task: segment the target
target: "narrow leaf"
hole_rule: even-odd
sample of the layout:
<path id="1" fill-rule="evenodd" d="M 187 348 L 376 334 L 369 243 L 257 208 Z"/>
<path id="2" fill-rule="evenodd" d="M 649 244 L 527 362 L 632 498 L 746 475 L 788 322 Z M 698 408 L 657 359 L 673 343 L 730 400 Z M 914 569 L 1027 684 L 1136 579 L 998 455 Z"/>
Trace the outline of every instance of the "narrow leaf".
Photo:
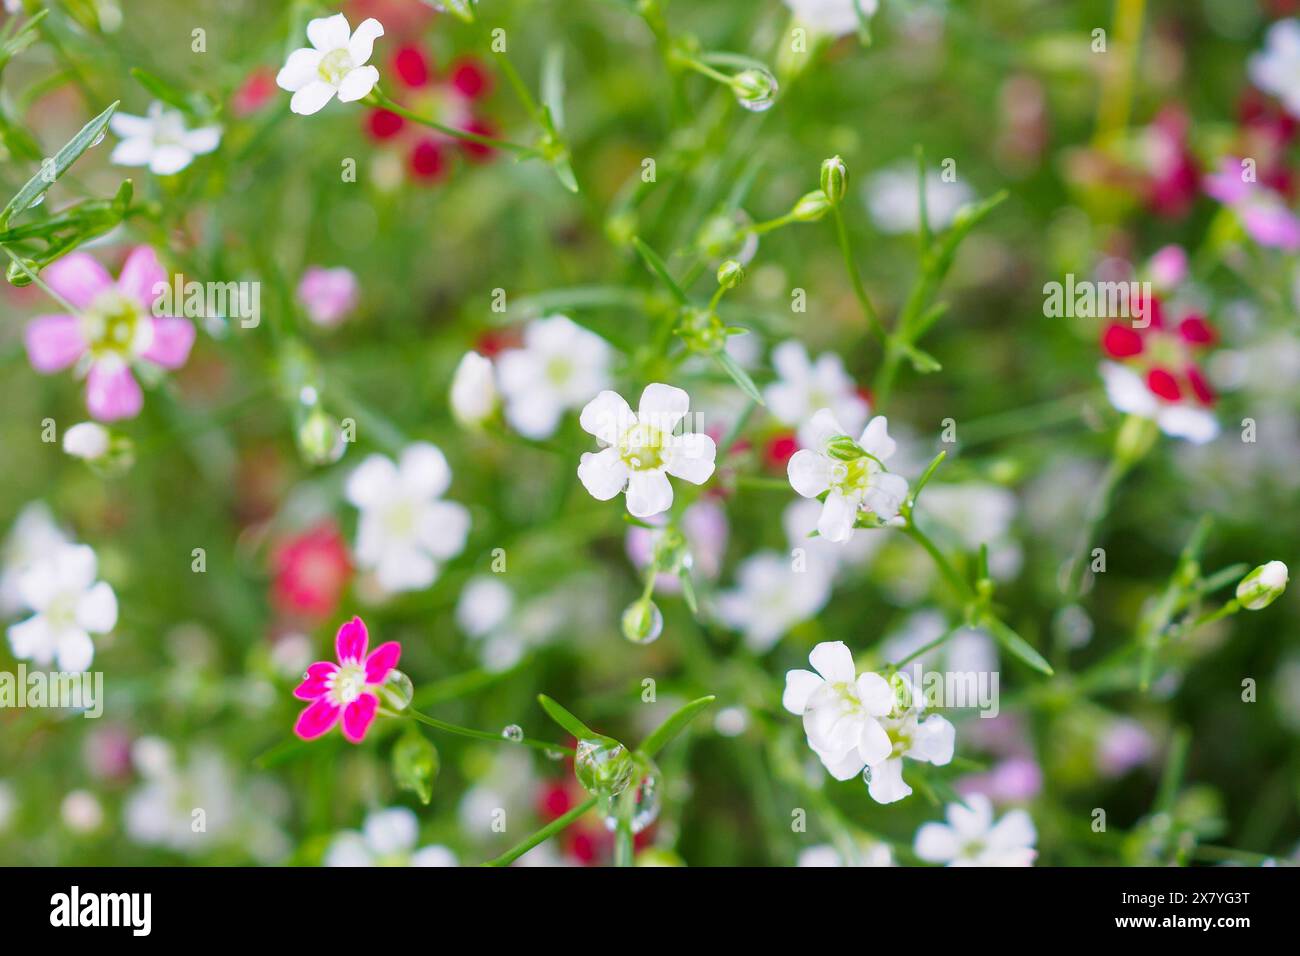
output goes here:
<path id="1" fill-rule="evenodd" d="M 725 349 L 714 353 L 717 360 L 721 366 L 752 401 L 759 405 L 766 405 L 757 387 L 748 374 Z"/>
<path id="2" fill-rule="evenodd" d="M 538 695 L 538 701 L 547 714 L 562 728 L 579 740 L 604 737 L 592 730 L 559 703 L 545 695 Z"/>
<path id="3" fill-rule="evenodd" d="M 1007 651 L 1035 670 L 1050 677 L 1055 673 L 1049 663 L 1022 637 L 999 619 L 991 617 L 985 619 L 985 625 L 992 631 L 995 638 Z"/>
<path id="4" fill-rule="evenodd" d="M 714 694 L 693 700 L 674 713 L 646 738 L 639 749 L 645 755 L 653 757 L 677 736 L 691 721 L 716 700 Z"/>
<path id="5" fill-rule="evenodd" d="M 665 286 L 682 305 L 688 304 L 688 299 L 685 293 L 669 273 L 668 268 L 660 256 L 639 237 L 633 237 L 632 243 L 646 264 L 657 276 Z"/>
<path id="6" fill-rule="evenodd" d="M 56 153 L 50 166 L 42 165 L 42 169 L 28 181 L 0 212 L 0 229 L 7 225 L 12 216 L 31 207 L 70 166 L 103 135 L 110 118 L 120 102 L 116 101 L 88 123 L 66 144 Z"/>

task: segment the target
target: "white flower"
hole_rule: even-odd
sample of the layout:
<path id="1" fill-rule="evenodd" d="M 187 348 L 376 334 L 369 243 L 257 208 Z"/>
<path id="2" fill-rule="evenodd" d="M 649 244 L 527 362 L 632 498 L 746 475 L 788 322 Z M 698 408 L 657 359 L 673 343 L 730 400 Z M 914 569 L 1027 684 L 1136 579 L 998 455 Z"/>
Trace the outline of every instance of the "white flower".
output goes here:
<path id="1" fill-rule="evenodd" d="M 111 436 L 107 428 L 96 422 L 87 421 L 73 425 L 64 433 L 63 448 L 67 454 L 89 461 L 100 459 L 108 450 Z"/>
<path id="2" fill-rule="evenodd" d="M 110 130 L 122 140 L 113 150 L 109 161 L 122 166 L 148 166 L 152 173 L 162 176 L 175 174 L 187 167 L 196 156 L 213 152 L 220 144 L 221 132 L 220 126 L 209 126 L 190 130 L 186 128 L 183 114 L 179 110 L 169 109 L 159 102 L 152 102 L 144 117 L 117 112 L 110 119 Z"/>
<path id="3" fill-rule="evenodd" d="M 856 33 L 860 28 L 859 8 L 863 19 L 868 20 L 878 11 L 878 0 L 784 0 L 797 20 L 815 32 L 838 36 Z"/>
<path id="4" fill-rule="evenodd" d="M 914 843 L 914 853 L 926 862 L 943 863 L 949 866 L 1019 867 L 1031 866 L 1036 856 L 1036 831 L 1032 820 L 1024 810 L 1016 809 L 1007 813 L 995 825 L 992 805 L 988 797 L 982 794 L 973 794 L 965 798 L 965 804 L 953 803 L 947 806 L 945 815 L 949 823 L 927 823 L 918 829 Z"/>
<path id="5" fill-rule="evenodd" d="M 939 766 L 949 764 L 954 754 L 955 729 L 949 721 L 936 714 L 921 719 L 925 705 L 922 694 L 914 688 L 907 674 L 899 671 L 893 678 L 908 706 L 899 704 L 892 713 L 881 721 L 891 743 L 889 758 L 871 765 L 866 776 L 869 795 L 878 802 L 884 804 L 896 802 L 910 795 L 913 789 L 904 782 L 902 775 L 904 757 Z"/>
<path id="6" fill-rule="evenodd" d="M 463 550 L 470 526 L 469 511 L 462 505 L 439 498 L 450 485 L 451 473 L 443 453 L 433 444 L 419 442 L 409 445 L 400 455 L 400 464 L 378 453 L 367 457 L 349 476 L 345 491 L 348 501 L 360 510 L 356 556 L 360 567 L 373 571 L 380 587 L 388 592 L 423 589 L 437 579 L 438 562 L 448 560 Z"/>
<path id="7" fill-rule="evenodd" d="M 481 425 L 493 415 L 497 407 L 499 398 L 495 382 L 492 361 L 474 351 L 469 351 L 463 356 L 454 373 L 450 390 L 450 404 L 453 415 L 463 426 L 473 428 Z"/>
<path id="8" fill-rule="evenodd" d="M 908 491 L 906 479 L 885 470 L 883 463 L 895 452 L 896 444 L 887 434 L 887 421 L 882 415 L 871 419 L 855 447 L 828 409 L 820 409 L 810 423 L 810 447 L 797 451 L 790 459 L 787 469 L 792 488 L 803 497 L 812 498 L 827 493 L 817 527 L 819 534 L 831 542 L 849 541 L 860 512 L 864 510 L 874 513 L 881 522 L 887 522 L 896 517 Z"/>
<path id="9" fill-rule="evenodd" d="M 24 507 L 15 521 L 0 553 L 0 614 L 7 617 L 22 610 L 25 606 L 19 591 L 19 580 L 23 572 L 34 563 L 52 555 L 71 542 L 70 538 L 57 526 L 47 505 L 41 501 L 34 501 Z"/>
<path id="10" fill-rule="evenodd" d="M 99 829 L 104 817 L 102 806 L 94 794 L 86 790 L 73 790 L 66 795 L 60 806 L 60 815 L 65 825 L 75 833 L 89 833 Z"/>
<path id="11" fill-rule="evenodd" d="M 1118 411 L 1155 421 L 1159 428 L 1168 435 L 1186 439 L 1194 444 L 1203 444 L 1215 438 L 1219 431 L 1219 424 L 1213 413 L 1204 407 L 1188 402 L 1169 402 L 1154 394 L 1140 375 L 1131 368 L 1115 362 L 1103 361 L 1099 368 L 1108 398 Z"/>
<path id="12" fill-rule="evenodd" d="M 219 752 L 204 746 L 196 748 L 185 765 L 180 764 L 171 745 L 157 737 L 141 737 L 132 745 L 132 761 L 145 780 L 127 799 L 123 811 L 126 831 L 135 842 L 185 853 L 199 852 L 225 840 L 236 821 L 236 799 L 233 769 Z M 195 828 L 195 809 L 203 810 L 203 829 Z"/>
<path id="13" fill-rule="evenodd" d="M 698 485 L 707 481 L 714 471 L 716 448 L 713 438 L 701 433 L 672 434 L 689 409 L 689 396 L 684 390 L 657 382 L 644 388 L 636 414 L 622 397 L 613 391 L 603 391 L 584 407 L 579 418 L 582 428 L 608 446 L 598 453 L 584 453 L 578 469 L 578 477 L 592 496 L 607 501 L 627 489 L 627 508 L 634 517 L 647 517 L 666 511 L 672 505 L 673 493 L 668 474 Z"/>
<path id="14" fill-rule="evenodd" d="M 313 47 L 294 50 L 276 77 L 276 82 L 281 88 L 294 93 L 289 106 L 294 113 L 309 115 L 318 112 L 337 94 L 340 102 L 352 102 L 367 96 L 379 81 L 379 73 L 374 66 L 365 65 L 371 56 L 374 40 L 384 35 L 384 27 L 374 18 L 365 19 L 353 33 L 345 16 L 341 12 L 331 17 L 313 19 L 307 23 L 306 34 Z"/>
<path id="15" fill-rule="evenodd" d="M 920 225 L 917 173 L 914 164 L 901 164 L 896 167 L 879 172 L 869 178 L 865 186 L 866 201 L 873 221 L 882 232 L 894 234 L 916 233 Z M 928 170 L 925 179 L 927 217 L 931 229 L 937 232 L 950 225 L 959 209 L 975 198 L 972 190 L 962 181 L 947 182 L 938 172 Z"/>
<path id="16" fill-rule="evenodd" d="M 798 426 L 799 442 L 807 448 L 815 439 L 811 419 L 817 410 L 827 407 L 848 433 L 855 433 L 865 425 L 869 412 L 868 403 L 858 394 L 855 384 L 846 372 L 839 356 L 831 352 L 824 353 L 812 362 L 804 345 L 796 340 L 787 340 L 773 349 L 772 362 L 780 378 L 764 390 L 764 398 L 772 414 L 786 425 Z"/>
<path id="17" fill-rule="evenodd" d="M 500 388 L 505 400 L 507 422 L 524 436 L 535 439 L 547 438 L 554 433 L 564 412 L 581 406 L 608 385 L 611 349 L 604 339 L 560 315 L 529 322 L 523 332 L 523 348 L 504 351 L 497 361 Z"/>
<path id="18" fill-rule="evenodd" d="M 829 844 L 821 844 L 806 848 L 798 854 L 796 865 L 800 867 L 889 867 L 894 865 L 892 851 L 886 842 L 864 840 L 859 842 L 852 849 L 852 855 L 846 858 L 840 850 Z"/>
<path id="19" fill-rule="evenodd" d="M 1248 73 L 1253 84 L 1260 89 L 1280 99 L 1288 112 L 1300 118 L 1300 20 L 1286 19 L 1274 23 L 1267 33 L 1265 50 L 1252 56 L 1248 62 Z"/>
<path id="20" fill-rule="evenodd" d="M 415 849 L 418 838 L 418 820 L 412 811 L 402 806 L 371 812 L 365 819 L 362 831 L 345 831 L 336 835 L 327 849 L 323 862 L 326 867 L 412 866 L 419 867 L 453 867 L 457 865 L 456 857 L 447 847 L 436 845 Z"/>
<path id="21" fill-rule="evenodd" d="M 107 633 L 116 625 L 118 609 L 115 595 L 108 583 L 96 582 L 96 555 L 90 547 L 83 545 L 66 545 L 51 556 L 33 564 L 19 578 L 18 587 L 21 600 L 35 615 L 8 628 L 9 642 L 15 657 L 21 660 L 31 660 L 43 667 L 55 661 L 60 671 L 79 672 L 89 669 L 95 649 L 90 635 Z"/>
<path id="22" fill-rule="evenodd" d="M 861 773 L 865 767 L 882 763 L 890 756 L 894 745 L 881 722 L 895 708 L 895 694 L 889 683 L 879 675 L 869 671 L 857 676 L 851 653 L 842 641 L 817 643 L 808 658 L 816 673 L 801 669 L 788 671 L 782 703 L 787 710 L 802 717 L 809 745 L 835 779 L 846 780 Z"/>
<path id="23" fill-rule="evenodd" d="M 792 627 L 815 616 L 827 604 L 831 591 L 829 569 L 814 561 L 800 570 L 795 569 L 791 558 L 773 551 L 763 551 L 748 557 L 737 570 L 737 589 L 718 595 L 718 614 L 728 626 L 743 632 L 747 646 L 756 653 L 766 652 Z"/>

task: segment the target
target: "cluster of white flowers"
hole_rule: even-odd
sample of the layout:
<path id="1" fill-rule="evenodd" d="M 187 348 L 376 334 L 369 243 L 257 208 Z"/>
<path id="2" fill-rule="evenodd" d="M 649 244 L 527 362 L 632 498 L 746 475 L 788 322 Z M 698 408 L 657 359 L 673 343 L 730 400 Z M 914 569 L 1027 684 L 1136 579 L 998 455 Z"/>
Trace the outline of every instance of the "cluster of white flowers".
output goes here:
<path id="1" fill-rule="evenodd" d="M 323 863 L 329 867 L 411 866 L 418 867 L 453 867 L 458 864 L 454 853 L 443 845 L 432 845 L 416 849 L 418 838 L 418 820 L 414 812 L 404 806 L 373 811 L 367 816 L 360 831 L 343 831 L 335 836 L 326 851 Z"/>
<path id="2" fill-rule="evenodd" d="M 1032 820 L 1023 809 L 1010 810 L 995 824 L 991 800 L 983 794 L 971 794 L 961 803 L 949 804 L 946 809 L 947 824 L 929 823 L 922 826 L 915 836 L 913 851 L 921 860 L 951 866 L 1022 867 L 1031 866 L 1036 856 L 1034 846 L 1037 834 Z"/>
<path id="3" fill-rule="evenodd" d="M 20 515 L 6 543 L 0 589 L 0 609 L 7 615 L 29 613 L 25 618 L 7 627 L 9 646 L 16 659 L 31 661 L 44 668 L 54 664 L 60 671 L 79 672 L 88 670 L 94 658 L 93 635 L 107 634 L 116 626 L 118 609 L 115 593 L 109 584 L 97 580 L 97 560 L 93 548 L 73 541 L 56 525 L 47 508 L 39 502 L 28 506 Z"/>
<path id="4" fill-rule="evenodd" d="M 788 671 L 782 705 L 802 718 L 809 745 L 831 775 L 842 781 L 861 774 L 867 782 L 870 796 L 879 803 L 894 803 L 913 792 L 902 776 L 904 757 L 941 766 L 951 762 L 956 734 L 951 723 L 939 715 L 924 716 L 925 702 L 906 675 L 898 672 L 889 680 L 871 671 L 857 674 L 851 652 L 843 642 L 824 642 L 815 646 L 809 657 L 814 672 L 800 669 Z"/>

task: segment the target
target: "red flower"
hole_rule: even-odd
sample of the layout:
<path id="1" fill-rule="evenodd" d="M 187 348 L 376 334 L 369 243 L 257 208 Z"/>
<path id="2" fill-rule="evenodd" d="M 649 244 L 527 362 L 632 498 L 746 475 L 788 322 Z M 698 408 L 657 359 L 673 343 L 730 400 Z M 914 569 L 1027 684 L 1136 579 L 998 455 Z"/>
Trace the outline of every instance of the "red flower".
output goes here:
<path id="1" fill-rule="evenodd" d="M 351 564 L 342 537 L 332 524 L 322 524 L 284 542 L 276 549 L 272 557 L 274 579 L 272 593 L 274 602 L 282 611 L 311 618 L 325 618 L 333 615 L 352 571 Z"/>

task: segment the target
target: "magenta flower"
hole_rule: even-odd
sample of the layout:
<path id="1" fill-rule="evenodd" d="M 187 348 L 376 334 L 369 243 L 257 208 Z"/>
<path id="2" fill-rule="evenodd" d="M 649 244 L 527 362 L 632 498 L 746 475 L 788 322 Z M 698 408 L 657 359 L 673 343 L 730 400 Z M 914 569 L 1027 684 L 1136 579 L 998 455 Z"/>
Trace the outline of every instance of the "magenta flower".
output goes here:
<path id="1" fill-rule="evenodd" d="M 1293 251 L 1300 249 L 1300 217 L 1290 210 L 1280 194 L 1256 181 L 1243 179 L 1241 163 L 1234 157 L 1225 157 L 1217 172 L 1206 177 L 1203 184 L 1207 194 L 1235 211 L 1246 231 L 1259 245 Z"/>
<path id="2" fill-rule="evenodd" d="M 96 260 L 86 253 L 73 253 L 51 264 L 41 275 L 49 287 L 77 310 L 76 314 L 41 315 L 26 326 L 25 345 L 33 369 L 46 375 L 76 365 L 76 374 L 87 378 L 86 403 L 92 416 L 104 422 L 136 417 L 144 403 L 141 388 L 131 369 L 143 362 L 169 370 L 183 367 L 195 339 L 195 328 L 188 319 L 152 314 L 159 284 L 166 288 L 167 276 L 152 248 L 140 245 L 131 251 L 116 282 Z"/>
<path id="3" fill-rule="evenodd" d="M 300 715 L 294 727 L 295 734 L 305 740 L 315 739 L 327 732 L 342 718 L 342 733 L 352 743 L 361 743 L 376 714 L 379 700 L 373 689 L 382 685 L 399 660 L 401 649 L 398 642 L 385 642 L 367 656 L 368 632 L 363 620 L 356 616 L 340 627 L 336 636 L 336 652 L 339 662 L 319 661 L 309 666 L 302 682 L 293 692 L 298 699 L 313 701 Z"/>

